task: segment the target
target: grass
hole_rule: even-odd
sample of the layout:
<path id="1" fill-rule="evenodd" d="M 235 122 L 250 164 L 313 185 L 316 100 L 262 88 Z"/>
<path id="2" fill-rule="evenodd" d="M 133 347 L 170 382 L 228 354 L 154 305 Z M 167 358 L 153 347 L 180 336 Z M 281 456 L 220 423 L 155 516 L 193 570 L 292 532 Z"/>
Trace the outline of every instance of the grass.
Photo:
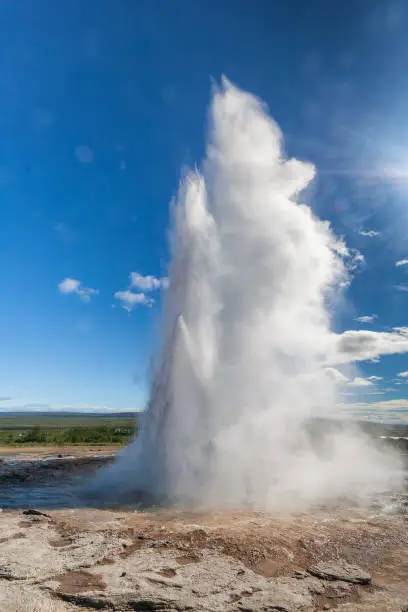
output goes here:
<path id="1" fill-rule="evenodd" d="M 57 413 L 42 412 L 30 413 L 0 413 L 0 446 L 18 447 L 45 446 L 101 445 L 127 445 L 138 430 L 140 416 L 130 413 L 81 414 L 65 412 Z M 408 426 L 365 422 L 360 424 L 363 430 L 368 434 L 376 437 L 380 435 L 397 436 L 408 436 Z M 343 426 L 343 422 L 322 420 L 326 424 L 323 429 Z"/>
<path id="2" fill-rule="evenodd" d="M 138 420 L 134 415 L 124 414 L 82 415 L 65 413 L 61 414 L 0 414 L 0 445 L 16 447 L 33 446 L 102 445 L 126 445 L 138 431 Z"/>

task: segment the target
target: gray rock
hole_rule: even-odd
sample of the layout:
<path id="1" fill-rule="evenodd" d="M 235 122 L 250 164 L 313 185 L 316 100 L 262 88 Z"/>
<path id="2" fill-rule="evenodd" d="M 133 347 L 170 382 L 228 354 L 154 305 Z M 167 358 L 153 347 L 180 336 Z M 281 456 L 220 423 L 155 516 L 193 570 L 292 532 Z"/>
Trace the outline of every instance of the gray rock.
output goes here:
<path id="1" fill-rule="evenodd" d="M 285 604 L 262 602 L 258 605 L 258 603 L 252 602 L 252 603 L 240 605 L 238 607 L 239 612 L 294 612 L 295 609 L 287 607 Z"/>
<path id="2" fill-rule="evenodd" d="M 128 602 L 132 610 L 139 610 L 145 612 L 182 612 L 187 611 L 194 610 L 193 606 L 181 602 L 181 601 L 173 603 L 162 600 L 156 598 L 152 599 L 148 598 L 149 599 L 138 599 L 132 600 Z"/>
<path id="3" fill-rule="evenodd" d="M 112 602 L 101 597 L 93 594 L 88 595 L 74 594 L 69 594 L 61 593 L 57 592 L 56 595 L 64 601 L 75 605 L 81 607 L 85 607 L 98 610 L 108 608 L 113 609 L 117 609 Z"/>
<path id="4" fill-rule="evenodd" d="M 309 568 L 309 573 L 324 580 L 338 580 L 358 584 L 371 584 L 371 575 L 357 565 L 352 565 L 343 560 L 334 561 L 321 562 Z"/>
<path id="5" fill-rule="evenodd" d="M 24 515 L 33 516 L 39 516 L 49 518 L 51 518 L 51 516 L 43 512 L 39 511 L 35 509 L 29 508 L 31 509 L 24 510 L 22 514 Z"/>

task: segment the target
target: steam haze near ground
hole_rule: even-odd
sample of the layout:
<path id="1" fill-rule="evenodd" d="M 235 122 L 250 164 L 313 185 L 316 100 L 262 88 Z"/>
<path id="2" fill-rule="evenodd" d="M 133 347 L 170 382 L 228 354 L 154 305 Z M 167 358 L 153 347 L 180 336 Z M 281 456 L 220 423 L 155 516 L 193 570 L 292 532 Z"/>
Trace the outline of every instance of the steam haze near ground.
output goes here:
<path id="1" fill-rule="evenodd" d="M 337 336 L 331 331 L 331 312 L 348 278 L 346 262 L 351 258 L 346 246 L 334 236 L 328 223 L 318 220 L 298 196 L 315 176 L 313 165 L 284 157 L 281 132 L 260 101 L 225 81 L 214 93 L 210 110 L 210 129 L 206 158 L 200 171 L 190 171 L 184 178 L 174 207 L 171 240 L 172 259 L 169 272 L 170 284 L 165 296 L 162 349 L 156 367 L 149 404 L 140 435 L 109 470 L 101 474 L 98 481 L 115 494 L 141 490 L 181 502 L 213 507 L 253 505 L 271 509 L 295 508 L 345 495 L 362 496 L 395 486 L 399 463 L 356 431 L 332 433 L 316 445 L 311 442 L 304 427 L 306 420 L 318 415 L 333 416 L 336 406 L 338 381 L 327 373 L 327 367 L 337 362 L 333 350 Z"/>

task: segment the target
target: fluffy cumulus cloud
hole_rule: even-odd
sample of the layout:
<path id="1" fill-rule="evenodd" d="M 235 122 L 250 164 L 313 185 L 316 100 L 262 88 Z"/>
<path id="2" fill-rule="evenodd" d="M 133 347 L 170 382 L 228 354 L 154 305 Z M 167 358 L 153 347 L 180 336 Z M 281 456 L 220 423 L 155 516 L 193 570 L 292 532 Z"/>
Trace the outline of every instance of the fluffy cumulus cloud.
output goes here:
<path id="1" fill-rule="evenodd" d="M 135 293 L 128 289 L 127 290 L 119 291 L 115 292 L 114 296 L 120 303 L 122 307 L 129 312 L 139 305 L 151 306 L 155 301 L 151 298 L 147 297 L 144 293 Z"/>
<path id="2" fill-rule="evenodd" d="M 408 258 L 406 258 L 396 261 L 395 266 L 398 267 L 407 266 L 408 264 Z"/>
<path id="3" fill-rule="evenodd" d="M 158 278 L 152 275 L 148 275 L 144 276 L 136 272 L 131 272 L 128 287 L 124 290 L 118 291 L 114 293 L 114 298 L 118 300 L 123 308 L 129 312 L 139 305 L 152 306 L 155 302 L 154 298 L 146 295 L 146 293 L 151 293 L 160 289 L 165 289 L 168 285 L 168 279 L 164 277 L 162 278 Z"/>
<path id="4" fill-rule="evenodd" d="M 408 378 L 408 371 L 403 371 L 405 372 L 401 372 L 396 375 L 399 377 L 404 378 Z"/>
<path id="5" fill-rule="evenodd" d="M 341 334 L 334 335 L 333 340 L 333 346 L 329 360 L 331 365 L 335 365 L 367 360 L 374 360 L 383 355 L 392 354 L 400 354 L 408 352 L 408 327 L 396 327 L 390 332 L 378 332 L 366 330 L 350 330 L 346 331 Z"/>
<path id="6" fill-rule="evenodd" d="M 374 384 L 377 379 L 380 381 L 381 377 L 372 377 L 366 378 L 360 377 L 348 378 L 345 374 L 341 372 L 335 368 L 329 367 L 325 369 L 326 375 L 332 380 L 340 387 L 350 387 L 355 388 L 370 387 L 374 387 Z"/>
<path id="7" fill-rule="evenodd" d="M 355 320 L 361 323 L 366 323 L 364 324 L 373 323 L 377 316 L 376 314 L 371 314 L 373 315 L 365 315 L 357 317 L 356 318 Z"/>
<path id="8" fill-rule="evenodd" d="M 79 280 L 70 278 L 66 278 L 58 284 L 58 289 L 60 293 L 65 294 L 77 294 L 83 302 L 90 302 L 91 296 L 99 294 L 99 289 L 90 288 L 83 285 Z"/>
<path id="9" fill-rule="evenodd" d="M 136 272 L 131 272 L 130 277 L 130 287 L 135 288 L 144 291 L 153 291 L 162 288 L 166 288 L 168 283 L 168 278 L 156 278 L 155 276 L 151 275 L 144 276 Z"/>
<path id="10" fill-rule="evenodd" d="M 362 236 L 365 237 L 372 238 L 376 237 L 380 235 L 380 232 L 372 230 L 368 230 L 366 231 L 362 230 L 358 233 Z"/>
<path id="11" fill-rule="evenodd" d="M 361 377 L 355 377 L 355 378 L 348 382 L 348 386 L 354 387 L 356 388 L 361 387 L 370 387 L 374 386 L 374 382 L 368 379 Z"/>

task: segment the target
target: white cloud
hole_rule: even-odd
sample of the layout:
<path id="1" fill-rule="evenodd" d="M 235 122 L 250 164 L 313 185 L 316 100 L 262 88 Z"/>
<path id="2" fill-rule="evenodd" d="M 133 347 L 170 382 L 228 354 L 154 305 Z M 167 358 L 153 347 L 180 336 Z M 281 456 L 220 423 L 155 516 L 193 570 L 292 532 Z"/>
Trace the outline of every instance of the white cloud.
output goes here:
<path id="1" fill-rule="evenodd" d="M 332 354 L 329 359 L 330 365 L 336 365 L 348 363 L 356 361 L 373 360 L 382 355 L 393 354 L 400 354 L 408 352 L 408 327 L 395 327 L 392 332 L 378 332 L 366 330 L 350 330 L 346 331 L 341 334 L 333 335 L 334 345 L 332 349 Z"/>
<path id="2" fill-rule="evenodd" d="M 406 258 L 404 259 L 403 259 L 396 261 L 395 265 L 396 267 L 400 267 L 408 265 L 408 259 Z"/>
<path id="3" fill-rule="evenodd" d="M 408 399 L 404 398 L 399 399 L 385 400 L 371 403 L 367 402 L 361 402 L 357 403 L 343 404 L 339 405 L 339 407 L 349 410 L 350 408 L 357 409 L 361 409 L 366 410 L 371 409 L 386 411 L 408 411 Z"/>
<path id="4" fill-rule="evenodd" d="M 362 377 L 355 377 L 354 379 L 348 382 L 348 386 L 355 387 L 369 387 L 374 386 L 374 383 L 370 380 L 366 379 Z"/>
<path id="5" fill-rule="evenodd" d="M 352 379 L 348 379 L 344 374 L 335 368 L 327 367 L 325 370 L 326 375 L 330 377 L 336 384 L 340 386 L 345 385 L 349 387 L 374 387 L 374 383 L 373 379 L 379 379 L 382 377 L 369 377 L 371 378 L 356 377 Z M 343 392 L 343 395 L 348 393 Z"/>
<path id="6" fill-rule="evenodd" d="M 168 279 L 164 277 L 162 278 L 158 278 L 152 275 L 148 275 L 144 276 L 136 272 L 130 272 L 130 281 L 127 289 L 122 291 L 115 292 L 114 297 L 120 301 L 122 307 L 129 312 L 138 305 L 153 306 L 155 299 L 146 296 L 146 293 L 156 291 L 162 288 L 168 288 Z"/>
<path id="7" fill-rule="evenodd" d="M 408 353 L 408 327 L 394 327 L 391 332 L 379 332 L 367 330 L 348 330 L 340 334 L 331 334 L 331 345 L 326 347 L 325 372 L 336 382 L 356 386 L 368 386 L 372 383 L 383 380 L 382 376 L 371 376 L 364 379 L 357 377 L 352 381 L 336 368 L 359 361 L 379 362 L 380 356 L 387 355 Z M 362 380 L 369 381 L 362 384 Z M 404 372 L 399 375 L 405 376 Z"/>
<path id="8" fill-rule="evenodd" d="M 60 293 L 65 294 L 77 294 L 83 302 L 90 302 L 91 296 L 99 294 L 99 290 L 93 288 L 89 288 L 82 285 L 80 281 L 75 279 L 70 278 L 66 278 L 58 284 L 58 289 Z"/>
<path id="9" fill-rule="evenodd" d="M 366 231 L 362 230 L 358 233 L 362 236 L 370 238 L 376 237 L 380 235 L 380 232 L 372 230 L 368 230 Z"/>
<path id="10" fill-rule="evenodd" d="M 69 278 L 65 278 L 64 280 L 59 283 L 58 288 L 61 293 L 76 293 L 81 284 L 80 281 L 73 279 Z"/>
<path id="11" fill-rule="evenodd" d="M 356 317 L 356 319 L 355 320 L 361 323 L 371 323 L 379 316 L 373 313 L 372 315 L 368 315 Z"/>
<path id="12" fill-rule="evenodd" d="M 397 377 L 408 378 L 408 371 L 403 371 L 405 372 L 401 372 L 396 375 L 399 376 Z"/>
<path id="13" fill-rule="evenodd" d="M 149 298 L 143 293 L 135 293 L 128 289 L 129 290 L 119 291 L 115 292 L 114 297 L 120 301 L 122 307 L 129 312 L 139 305 L 151 306 L 154 302 L 153 298 Z"/>
<path id="14" fill-rule="evenodd" d="M 399 291 L 408 292 L 408 284 L 400 284 L 395 286 L 393 287 Z"/>
<path id="15" fill-rule="evenodd" d="M 74 152 L 77 161 L 83 164 L 88 164 L 92 162 L 94 158 L 93 152 L 92 151 L 88 146 L 84 145 L 79 145 L 75 147 Z"/>
<path id="16" fill-rule="evenodd" d="M 347 403 L 338 404 L 338 411 L 354 418 L 368 420 L 373 420 L 387 422 L 406 423 L 408 420 L 408 399 L 402 398 L 403 399 L 386 400 L 369 402 Z"/>
<path id="17" fill-rule="evenodd" d="M 168 278 L 156 278 L 155 276 L 151 275 L 144 276 L 136 272 L 131 272 L 130 277 L 130 287 L 139 289 L 143 291 L 152 291 L 157 290 L 161 288 L 166 288 L 168 283 Z"/>

